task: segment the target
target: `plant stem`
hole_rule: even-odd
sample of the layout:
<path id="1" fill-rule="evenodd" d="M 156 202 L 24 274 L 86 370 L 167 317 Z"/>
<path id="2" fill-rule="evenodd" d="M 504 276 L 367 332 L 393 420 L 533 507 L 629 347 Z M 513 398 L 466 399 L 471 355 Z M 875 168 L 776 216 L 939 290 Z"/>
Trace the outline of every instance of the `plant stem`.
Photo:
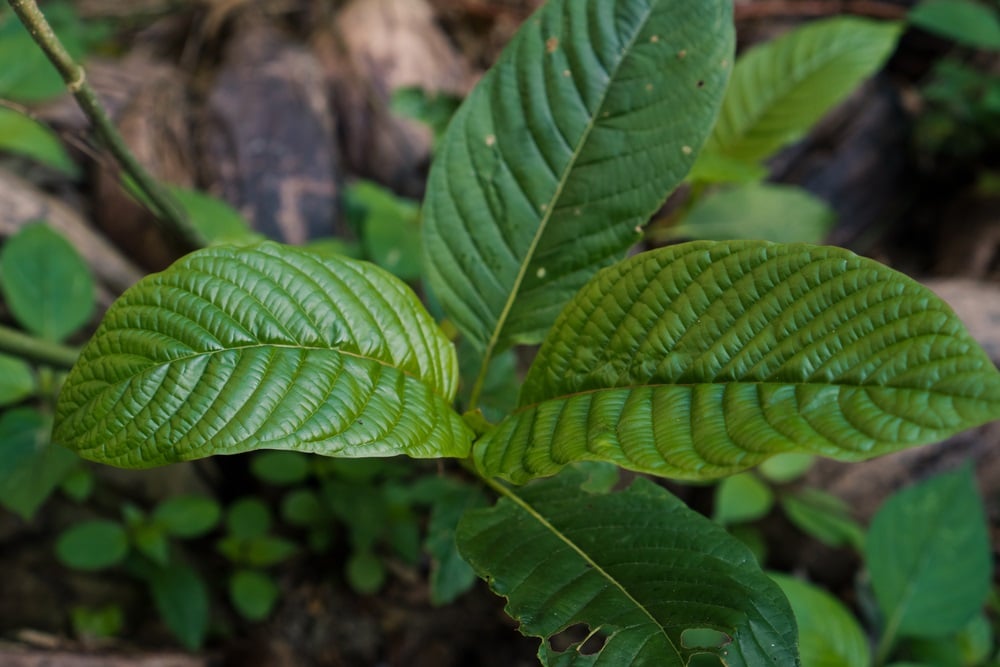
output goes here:
<path id="1" fill-rule="evenodd" d="M 79 356 L 79 351 L 63 345 L 38 338 L 7 327 L 0 326 L 0 351 L 36 362 L 60 368 L 71 368 Z"/>
<path id="2" fill-rule="evenodd" d="M 94 127 L 99 138 L 152 204 L 156 224 L 164 233 L 177 238 L 194 248 L 205 245 L 205 239 L 189 222 L 182 208 L 169 193 L 149 173 L 134 156 L 99 101 L 93 89 L 87 81 L 84 69 L 74 61 L 53 30 L 34 0 L 7 0 L 10 6 L 38 45 L 56 68 L 79 105 Z"/>

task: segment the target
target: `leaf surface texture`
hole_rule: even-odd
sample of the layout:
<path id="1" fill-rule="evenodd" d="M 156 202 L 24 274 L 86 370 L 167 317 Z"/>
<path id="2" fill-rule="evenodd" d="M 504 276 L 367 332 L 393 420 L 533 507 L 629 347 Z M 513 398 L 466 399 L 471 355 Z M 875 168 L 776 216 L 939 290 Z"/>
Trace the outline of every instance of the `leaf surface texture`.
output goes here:
<path id="1" fill-rule="evenodd" d="M 516 481 L 553 473 L 568 462 L 585 459 L 609 461 L 631 469 L 678 478 L 703 479 L 723 476 L 757 464 L 774 454 L 795 451 L 854 461 L 932 441 L 1000 417 L 1000 374 L 948 306 L 920 284 L 882 265 L 835 247 L 736 241 L 686 243 L 639 255 L 598 274 L 565 309 L 533 362 L 520 397 L 520 408 L 476 443 L 475 456 L 483 472 Z"/>
<path id="2" fill-rule="evenodd" d="M 733 44 L 731 3 L 723 0 L 551 0 L 527 22 L 456 114 L 434 160 L 424 211 L 424 238 L 430 284 L 459 330 L 488 357 L 514 343 L 539 342 L 561 308 L 598 268 L 621 258 L 638 237 L 638 230 L 683 178 L 711 128 L 731 65 Z"/>
<path id="3" fill-rule="evenodd" d="M 164 272 L 145 278 L 114 304 L 79 359 L 58 399 L 56 438 L 88 458 L 125 467 L 142 467 L 261 448 L 287 449 L 345 457 L 407 455 L 415 457 L 465 456 L 470 435 L 450 405 L 458 381 L 454 349 L 408 287 L 378 267 L 354 260 L 325 258 L 269 242 L 250 248 L 217 247 L 192 253 Z"/>

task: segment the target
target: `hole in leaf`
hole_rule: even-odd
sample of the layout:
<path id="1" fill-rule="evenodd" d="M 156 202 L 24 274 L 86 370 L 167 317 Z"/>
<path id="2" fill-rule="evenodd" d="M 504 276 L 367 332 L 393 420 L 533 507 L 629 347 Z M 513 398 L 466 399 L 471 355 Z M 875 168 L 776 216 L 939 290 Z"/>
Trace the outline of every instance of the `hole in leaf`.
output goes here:
<path id="1" fill-rule="evenodd" d="M 690 628 L 683 631 L 681 635 L 681 645 L 686 648 L 703 649 L 717 649 L 731 643 L 732 639 L 729 635 L 717 630 L 709 628 Z"/>
<path id="2" fill-rule="evenodd" d="M 555 651 L 562 652 L 573 649 L 584 655 L 592 655 L 600 652 L 604 645 L 606 638 L 599 630 L 591 630 L 586 624 L 574 624 L 549 638 L 550 647 Z"/>

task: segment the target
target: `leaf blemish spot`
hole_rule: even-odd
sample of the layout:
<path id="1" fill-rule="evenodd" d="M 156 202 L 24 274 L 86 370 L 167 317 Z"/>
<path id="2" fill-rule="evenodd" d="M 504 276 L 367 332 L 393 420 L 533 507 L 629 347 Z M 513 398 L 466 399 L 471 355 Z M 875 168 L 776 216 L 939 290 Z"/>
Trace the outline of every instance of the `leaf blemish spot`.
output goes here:
<path id="1" fill-rule="evenodd" d="M 492 135 L 487 135 L 485 138 L 485 144 L 490 147 L 494 145 L 496 141 L 496 139 L 495 135 L 490 134 Z"/>
<path id="2" fill-rule="evenodd" d="M 536 271 L 536 275 L 539 279 L 544 278 L 547 272 L 545 268 L 541 267 Z"/>
<path id="3" fill-rule="evenodd" d="M 729 64 L 729 63 L 728 59 L 723 59 L 720 64 L 722 68 L 727 68 Z"/>
<path id="4" fill-rule="evenodd" d="M 650 38 L 650 42 L 653 43 L 658 43 L 659 41 L 659 36 L 657 35 L 652 35 Z"/>
<path id="5" fill-rule="evenodd" d="M 546 51 L 551 54 L 557 50 L 559 43 L 559 39 L 556 37 L 551 37 L 546 40 Z"/>
<path id="6" fill-rule="evenodd" d="M 571 73 L 569 69 L 565 69 L 562 74 L 563 74 L 564 77 L 568 77 L 571 76 Z"/>
<path id="7" fill-rule="evenodd" d="M 578 207 L 576 208 L 575 208 L 573 212 L 575 216 L 579 216 L 582 215 L 582 209 Z"/>
<path id="8" fill-rule="evenodd" d="M 647 83 L 645 87 L 646 92 L 654 90 L 653 89 L 653 84 L 651 83 Z"/>
<path id="9" fill-rule="evenodd" d="M 687 54 L 687 51 L 682 49 L 677 53 L 677 57 L 678 59 L 682 59 L 686 58 Z"/>
<path id="10" fill-rule="evenodd" d="M 690 155 L 692 152 L 692 148 L 689 146 L 684 145 L 686 146 L 682 146 L 682 152 L 686 155 Z"/>
<path id="11" fill-rule="evenodd" d="M 702 88 L 705 84 L 706 83 L 702 80 L 699 80 L 696 85 L 697 85 L 698 88 Z"/>
<path id="12" fill-rule="evenodd" d="M 547 204 L 541 204 L 540 207 L 539 207 L 542 212 L 545 212 L 547 210 L 548 206 Z"/>

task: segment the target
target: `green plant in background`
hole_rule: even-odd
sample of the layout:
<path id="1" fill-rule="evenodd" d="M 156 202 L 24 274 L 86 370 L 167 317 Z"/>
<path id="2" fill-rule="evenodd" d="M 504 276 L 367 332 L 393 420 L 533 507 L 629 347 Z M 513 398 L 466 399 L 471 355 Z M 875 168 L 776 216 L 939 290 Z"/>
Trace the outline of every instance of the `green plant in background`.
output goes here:
<path id="1" fill-rule="evenodd" d="M 122 520 L 94 519 L 76 523 L 61 534 L 56 544 L 56 555 L 64 565 L 82 571 L 99 571 L 118 566 L 145 583 L 162 618 L 184 646 L 194 650 L 203 643 L 209 624 L 209 599 L 207 587 L 198 572 L 187 564 L 172 541 L 199 538 L 212 531 L 219 522 L 221 510 L 214 499 L 198 496 L 178 496 L 162 501 L 148 514 L 134 505 L 126 504 L 122 510 Z M 84 610 L 75 612 L 76 625 L 88 629 L 98 620 Z"/>
<path id="2" fill-rule="evenodd" d="M 72 245 L 45 224 L 36 223 L 26 226 L 7 240 L 0 251 L 0 292 L 12 316 L 23 328 L 23 332 L 3 328 L 0 333 L 13 349 L 41 349 L 50 357 L 68 365 L 77 355 L 60 344 L 88 323 L 95 310 L 95 288 L 89 269 Z M 3 454 L 0 470 L 0 505 L 28 520 L 56 488 L 72 475 L 75 479 L 68 488 L 77 497 L 86 496 L 87 474 L 74 453 L 51 442 L 50 433 L 59 376 L 49 364 L 34 365 L 24 358 L 0 354 L 0 407 L 5 408 L 0 415 L 0 444 Z M 24 404 L 32 398 L 35 404 L 30 406 Z"/>
<path id="3" fill-rule="evenodd" d="M 463 364 L 474 369 L 458 412 L 459 366 L 454 345 L 402 281 L 370 263 L 269 244 L 201 249 L 131 288 L 111 307 L 60 391 L 54 437 L 91 460 L 139 468 L 269 447 L 340 458 L 457 458 L 500 498 L 494 506 L 459 512 L 450 506 L 432 532 L 435 545 L 449 541 L 506 602 L 522 633 L 540 638 L 539 659 L 545 665 L 652 664 L 798 665 L 799 634 L 789 601 L 742 543 L 646 478 L 618 491 L 615 465 L 641 473 L 690 480 L 723 478 L 790 451 L 854 461 L 933 441 L 1000 416 L 1000 375 L 945 304 L 907 277 L 841 249 L 754 241 L 705 241 L 672 246 L 623 259 L 644 225 L 688 172 L 713 128 L 733 59 L 731 4 L 725 0 L 551 0 L 523 26 L 496 65 L 463 103 L 438 146 L 423 210 L 422 232 L 429 284 L 463 343 Z M 512 411 L 495 420 L 479 411 L 493 369 L 515 346 L 541 343 Z M 878 584 L 873 584 L 887 623 L 883 646 L 906 634 L 912 612 Z M 583 624 L 586 639 L 557 650 L 547 639 Z M 178 594 L 191 570 L 174 569 L 171 591 Z M 724 153 L 717 137 L 708 146 L 727 161 L 753 160 Z M 814 93 L 839 88 L 839 68 Z M 903 584 L 916 588 L 921 572 L 908 570 Z M 333 499 L 344 503 L 353 489 L 340 489 Z"/>

